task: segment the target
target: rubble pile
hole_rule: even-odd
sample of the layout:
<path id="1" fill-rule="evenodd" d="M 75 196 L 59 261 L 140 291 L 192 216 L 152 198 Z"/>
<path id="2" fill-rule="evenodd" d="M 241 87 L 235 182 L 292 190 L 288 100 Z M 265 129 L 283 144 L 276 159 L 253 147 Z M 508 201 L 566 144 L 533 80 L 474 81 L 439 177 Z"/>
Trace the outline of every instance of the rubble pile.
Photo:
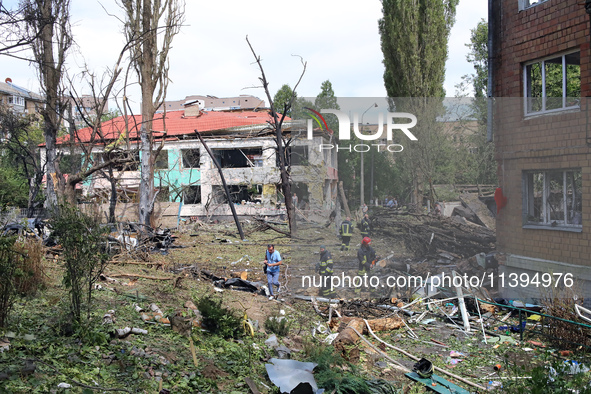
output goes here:
<path id="1" fill-rule="evenodd" d="M 482 252 L 487 253 L 495 249 L 496 236 L 494 231 L 484 226 L 480 226 L 468 223 L 461 219 L 409 213 L 384 209 L 380 209 L 372 223 L 374 232 L 386 238 L 398 239 L 402 238 L 407 249 L 418 257 L 430 259 L 435 258 L 443 252 L 456 255 L 462 258 L 467 258 Z"/>

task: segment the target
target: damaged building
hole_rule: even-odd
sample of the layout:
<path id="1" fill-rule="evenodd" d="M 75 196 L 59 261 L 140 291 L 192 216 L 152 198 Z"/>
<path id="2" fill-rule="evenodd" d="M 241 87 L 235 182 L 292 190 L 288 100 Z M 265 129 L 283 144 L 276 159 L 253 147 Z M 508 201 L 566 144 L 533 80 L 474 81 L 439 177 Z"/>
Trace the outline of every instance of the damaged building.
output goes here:
<path id="1" fill-rule="evenodd" d="M 217 168 L 194 132 L 198 129 L 221 167 L 238 215 L 259 216 L 273 216 L 285 213 L 284 197 L 281 192 L 279 166 L 274 135 L 268 123 L 271 119 L 267 110 L 255 111 L 206 111 L 193 104 L 182 110 L 156 114 L 153 124 L 155 149 L 162 145 L 155 162 L 155 187 L 157 192 L 155 212 L 157 224 L 176 225 L 180 218 L 221 218 L 230 216 L 231 212 Z M 335 207 L 337 187 L 337 153 L 320 152 L 316 149 L 327 137 L 319 134 L 308 140 L 304 131 L 296 132 L 291 122 L 285 122 L 284 132 L 290 141 L 286 156 L 291 168 L 292 191 L 298 195 L 298 208 L 307 218 L 324 217 Z M 120 219 L 137 220 L 137 206 L 140 180 L 138 143 L 141 116 L 120 116 L 102 124 L 103 141 L 92 141 L 92 129 L 86 128 L 77 131 L 77 150 L 80 155 L 80 144 L 92 145 L 92 162 L 118 157 L 129 157 L 129 162 L 114 166 L 118 197 L 117 215 Z M 96 173 L 81 185 L 81 201 L 101 203 L 103 211 L 108 211 L 111 183 L 106 171 Z M 67 137 L 57 142 L 64 157 L 71 154 Z"/>
<path id="2" fill-rule="evenodd" d="M 589 15 L 584 2 L 569 2 L 557 0 L 503 0 L 492 2 L 489 21 L 492 43 L 491 83 L 494 100 L 494 136 L 500 188 L 496 192 L 498 210 L 497 223 L 497 238 L 501 272 L 505 274 L 504 290 L 518 296 L 540 298 L 545 290 L 554 292 L 556 288 L 547 288 L 541 280 L 550 274 L 560 288 L 573 288 L 579 296 L 591 300 L 591 275 L 589 256 L 591 252 L 591 192 L 591 119 L 588 113 L 588 97 L 591 93 Z"/>

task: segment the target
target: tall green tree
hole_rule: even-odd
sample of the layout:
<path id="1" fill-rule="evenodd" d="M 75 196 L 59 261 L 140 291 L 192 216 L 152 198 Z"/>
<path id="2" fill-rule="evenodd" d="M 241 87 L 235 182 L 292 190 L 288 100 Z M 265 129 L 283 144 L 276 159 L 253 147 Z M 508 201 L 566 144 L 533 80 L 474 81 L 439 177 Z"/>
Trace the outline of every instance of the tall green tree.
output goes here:
<path id="1" fill-rule="evenodd" d="M 340 109 L 339 105 L 330 81 L 328 80 L 321 83 L 321 92 L 317 95 L 314 103 L 316 108 L 321 109 Z"/>
<path id="2" fill-rule="evenodd" d="M 449 34 L 455 20 L 456 6 L 460 0 L 382 0 L 382 7 L 383 17 L 379 22 L 379 28 L 385 69 L 384 80 L 387 93 L 389 98 L 402 97 L 444 97 L 443 85 L 445 76 L 445 64 L 448 54 L 447 46 Z"/>
<path id="3" fill-rule="evenodd" d="M 468 140 L 472 154 L 465 156 L 473 177 L 468 182 L 482 184 L 496 184 L 497 180 L 496 173 L 496 163 L 494 155 L 494 143 L 487 141 L 487 120 L 488 114 L 487 110 L 488 84 L 488 23 L 483 19 L 471 31 L 470 42 L 465 45 L 470 49 L 465 59 L 474 66 L 475 73 L 463 77 L 464 81 L 472 87 L 475 99 L 471 107 L 471 117 L 477 121 L 477 127 L 475 132 L 471 134 Z M 467 167 L 465 172 L 469 172 Z"/>
<path id="4" fill-rule="evenodd" d="M 44 171 L 40 158 L 38 146 L 44 139 L 43 132 L 39 126 L 37 117 L 33 115 L 25 115 L 17 113 L 7 106 L 0 104 L 0 149 L 2 153 L 0 157 L 0 182 L 3 190 L 0 194 L 0 205 L 7 205 L 23 207 L 27 207 L 27 217 L 32 217 L 35 205 L 42 201 L 42 182 Z"/>
<path id="5" fill-rule="evenodd" d="M 464 45 L 470 50 L 465 59 L 474 66 L 475 73 L 468 76 L 467 77 L 473 87 L 474 95 L 476 97 L 487 97 L 488 71 L 488 23 L 483 19 L 481 19 L 475 28 L 471 29 L 470 42 Z"/>
<path id="6" fill-rule="evenodd" d="M 297 100 L 297 94 L 294 95 L 294 92 L 288 84 L 284 84 L 275 94 L 273 100 L 275 107 L 276 111 L 282 114 L 285 112 L 285 116 L 291 116 L 292 110 L 290 104 L 292 101 L 292 97 L 295 97 Z"/>
<path id="7" fill-rule="evenodd" d="M 442 99 L 445 94 L 443 86 L 445 74 L 445 64 L 448 54 L 447 44 L 449 35 L 455 19 L 456 8 L 459 0 L 382 0 L 383 18 L 378 21 L 385 69 L 384 81 L 391 109 L 400 112 L 409 112 L 415 114 L 419 121 L 413 131 L 419 141 L 410 141 L 404 145 L 404 152 L 397 154 L 397 164 L 402 169 L 399 173 L 405 177 L 404 182 L 412 191 L 411 202 L 420 204 L 424 194 L 428 194 L 432 200 L 435 198 L 433 185 L 442 174 L 440 164 L 453 155 L 449 142 L 443 134 L 441 125 L 436 120 L 443 112 Z"/>

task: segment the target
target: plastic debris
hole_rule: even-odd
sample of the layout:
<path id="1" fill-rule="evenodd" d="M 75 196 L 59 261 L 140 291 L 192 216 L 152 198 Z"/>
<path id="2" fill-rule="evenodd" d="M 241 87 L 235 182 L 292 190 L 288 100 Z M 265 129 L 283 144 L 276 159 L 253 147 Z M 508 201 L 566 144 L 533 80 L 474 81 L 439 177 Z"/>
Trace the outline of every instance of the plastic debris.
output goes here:
<path id="1" fill-rule="evenodd" d="M 136 328 L 125 327 L 125 328 L 120 329 L 116 329 L 115 332 L 118 338 L 122 338 L 132 333 L 135 334 L 147 334 L 148 332 L 147 330 Z"/>
<path id="2" fill-rule="evenodd" d="M 279 359 L 289 359 L 291 356 L 291 350 L 285 346 L 283 345 L 282 345 L 275 348 L 275 351 Z"/>
<path id="3" fill-rule="evenodd" d="M 334 333 L 329 335 L 324 339 L 324 342 L 330 345 L 335 340 L 338 335 L 338 333 Z"/>
<path id="4" fill-rule="evenodd" d="M 265 345 L 269 347 L 275 348 L 275 347 L 279 346 L 279 344 L 277 338 L 275 334 L 273 334 L 265 341 Z"/>
<path id="5" fill-rule="evenodd" d="M 299 393 L 321 394 L 325 391 L 318 388 L 313 375 L 313 370 L 317 365 L 316 363 L 306 362 L 301 362 L 293 360 L 284 360 L 273 358 L 269 360 L 272 364 L 265 364 L 266 371 L 272 383 L 279 387 L 281 393 L 290 393 L 295 390 Z"/>
<path id="6" fill-rule="evenodd" d="M 0 340 L 0 353 L 4 353 L 2 352 L 7 351 L 10 349 L 10 342 L 7 340 Z"/>

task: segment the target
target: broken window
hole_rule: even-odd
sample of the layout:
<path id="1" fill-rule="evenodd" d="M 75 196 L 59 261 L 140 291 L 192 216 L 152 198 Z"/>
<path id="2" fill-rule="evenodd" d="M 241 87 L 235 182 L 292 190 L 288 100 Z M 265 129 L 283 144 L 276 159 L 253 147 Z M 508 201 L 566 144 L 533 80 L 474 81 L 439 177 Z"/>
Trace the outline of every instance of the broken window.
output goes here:
<path id="1" fill-rule="evenodd" d="M 158 154 L 155 160 L 154 167 L 157 170 L 167 169 L 169 168 L 168 161 L 168 150 L 166 150 L 162 149 Z M 153 152 L 154 155 L 157 152 Z"/>
<path id="2" fill-rule="evenodd" d="M 582 221 L 582 184 L 581 170 L 559 170 L 532 172 L 524 173 L 524 212 L 526 216 L 524 220 L 525 224 L 556 226 L 581 227 Z"/>
<path id="3" fill-rule="evenodd" d="M 580 52 L 571 53 L 528 64 L 524 67 L 525 91 L 526 105 L 526 114 L 535 114 L 555 111 L 579 107 L 581 79 L 580 74 Z"/>
<path id="4" fill-rule="evenodd" d="M 181 149 L 182 163 L 182 167 L 187 169 L 192 168 L 200 168 L 200 151 L 197 147 L 197 149 Z"/>
<path id="5" fill-rule="evenodd" d="M 289 160 L 290 165 L 294 166 L 303 165 L 308 165 L 309 156 L 308 155 L 308 147 L 304 145 L 305 146 L 291 146 L 287 148 Z"/>
<path id="6" fill-rule="evenodd" d="M 127 151 L 112 151 L 108 152 L 102 152 L 96 154 L 97 163 L 103 163 L 109 160 L 130 160 L 125 163 L 118 163 L 113 165 L 113 170 L 118 171 L 139 171 L 139 161 L 140 159 L 138 151 L 131 152 Z"/>
<path id="7" fill-rule="evenodd" d="M 191 185 L 189 186 L 185 186 L 185 188 L 183 192 L 183 203 L 186 204 L 201 204 L 201 186 L 199 185 Z"/>
<path id="8" fill-rule="evenodd" d="M 262 147 L 250 148 L 226 149 L 214 149 L 213 151 L 215 159 L 222 168 L 241 168 L 258 166 L 256 162 L 260 161 L 262 167 Z"/>
<path id="9" fill-rule="evenodd" d="M 260 202 L 262 193 L 262 185 L 228 185 L 230 196 L 233 203 L 240 204 L 243 202 Z M 214 204 L 227 204 L 227 198 L 223 186 L 219 185 L 212 186 L 213 200 Z"/>

